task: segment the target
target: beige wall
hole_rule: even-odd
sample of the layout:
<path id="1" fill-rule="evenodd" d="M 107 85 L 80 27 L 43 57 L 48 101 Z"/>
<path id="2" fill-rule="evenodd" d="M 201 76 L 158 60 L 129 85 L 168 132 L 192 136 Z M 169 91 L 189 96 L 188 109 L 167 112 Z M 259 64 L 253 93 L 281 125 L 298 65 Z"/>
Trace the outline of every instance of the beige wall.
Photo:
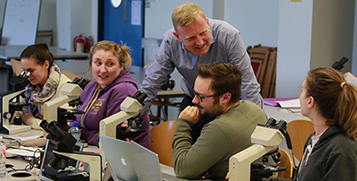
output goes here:
<path id="1" fill-rule="evenodd" d="M 348 62 L 344 64 L 344 68 L 341 70 L 342 72 L 351 71 L 352 55 L 354 24 L 354 17 L 355 1 L 347 0 L 314 0 L 313 6 L 312 29 L 311 52 L 311 64 L 310 69 L 318 67 L 330 67 L 334 62 L 339 60 L 343 57 L 349 58 Z"/>

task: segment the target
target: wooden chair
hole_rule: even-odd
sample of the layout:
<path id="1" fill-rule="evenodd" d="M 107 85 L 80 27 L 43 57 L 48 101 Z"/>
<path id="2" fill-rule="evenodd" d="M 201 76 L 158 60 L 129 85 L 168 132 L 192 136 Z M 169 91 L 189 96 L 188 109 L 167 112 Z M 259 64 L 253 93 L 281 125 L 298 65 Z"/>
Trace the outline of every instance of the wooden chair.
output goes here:
<path id="1" fill-rule="evenodd" d="M 247 51 L 251 59 L 251 63 L 255 74 L 259 83 L 262 82 L 264 77 L 263 77 L 265 73 L 265 69 L 266 63 L 269 58 L 269 53 L 268 49 L 264 48 L 263 47 L 262 49 L 260 44 L 253 47 L 251 46 L 247 47 Z"/>
<path id="2" fill-rule="evenodd" d="M 285 167 L 286 170 L 284 171 L 278 172 L 278 177 L 283 178 L 291 178 L 293 174 L 293 163 L 291 158 L 288 153 L 284 150 L 279 148 L 280 158 L 280 163 L 278 164 L 277 165 L 281 167 Z"/>
<path id="3" fill-rule="evenodd" d="M 158 154 L 160 163 L 164 164 L 168 166 L 173 167 L 173 160 L 172 151 L 173 153 L 172 146 L 172 141 L 175 130 L 176 121 L 167 121 L 159 124 L 153 127 L 151 130 L 150 147 L 151 151 L 152 151 Z"/>
<path id="4" fill-rule="evenodd" d="M 251 64 L 255 73 L 257 80 L 261 87 L 261 92 L 260 92 L 263 98 L 270 98 L 275 97 L 275 91 L 276 69 L 276 60 L 277 48 L 275 47 L 266 47 L 259 44 L 255 46 L 254 47 L 250 46 L 247 48 L 247 52 L 249 55 L 251 60 Z"/>
<path id="5" fill-rule="evenodd" d="M 300 161 L 301 161 L 303 154 L 304 150 L 304 146 L 306 141 L 308 137 L 314 130 L 314 128 L 312 122 L 309 120 L 293 120 L 287 124 L 287 131 L 290 137 L 291 142 L 292 146 L 292 156 L 294 156 Z"/>
<path id="6" fill-rule="evenodd" d="M 262 97 L 267 98 L 275 97 L 275 89 L 276 71 L 276 63 L 277 51 L 273 49 L 272 48 L 270 52 L 269 50 L 269 58 L 266 64 L 264 77 L 262 82 L 261 85 L 261 93 Z"/>
<path id="7" fill-rule="evenodd" d="M 38 30 L 37 33 L 37 39 L 41 39 L 43 37 L 49 37 L 50 39 L 50 44 L 48 45 L 53 46 L 54 46 L 54 42 L 53 38 L 54 36 L 52 28 L 51 30 Z M 39 41 L 38 42 L 39 44 Z"/>
<path id="8" fill-rule="evenodd" d="M 18 75 L 23 71 L 22 66 L 20 61 L 15 59 L 12 59 L 10 60 L 11 64 L 13 73 L 16 77 Z"/>

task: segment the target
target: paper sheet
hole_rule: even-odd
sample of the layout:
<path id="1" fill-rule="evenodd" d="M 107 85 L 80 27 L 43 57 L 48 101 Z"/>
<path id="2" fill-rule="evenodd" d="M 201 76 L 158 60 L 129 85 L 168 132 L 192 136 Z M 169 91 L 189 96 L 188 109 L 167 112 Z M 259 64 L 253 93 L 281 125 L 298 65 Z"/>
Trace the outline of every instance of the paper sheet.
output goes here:
<path id="1" fill-rule="evenodd" d="M 280 105 L 276 102 L 282 101 L 285 101 L 293 99 L 297 99 L 295 98 L 263 98 L 264 105 L 265 104 L 271 106 L 278 106 Z"/>
<path id="2" fill-rule="evenodd" d="M 298 99 L 291 99 L 293 100 L 281 101 L 277 101 L 278 105 L 279 104 L 281 108 L 300 108 L 300 100 Z"/>
<path id="3" fill-rule="evenodd" d="M 11 154 L 23 156 L 28 156 L 32 157 L 34 156 L 34 152 L 38 149 L 40 148 L 26 147 L 21 147 L 17 149 L 8 149 L 6 150 L 6 154 Z M 35 156 L 38 157 L 40 156 L 40 152 L 36 152 Z"/>
<path id="4" fill-rule="evenodd" d="M 9 136 L 6 138 L 10 138 L 18 141 L 22 141 L 27 140 L 39 138 L 43 136 L 44 135 L 36 135 L 32 136 L 25 137 L 13 136 Z"/>

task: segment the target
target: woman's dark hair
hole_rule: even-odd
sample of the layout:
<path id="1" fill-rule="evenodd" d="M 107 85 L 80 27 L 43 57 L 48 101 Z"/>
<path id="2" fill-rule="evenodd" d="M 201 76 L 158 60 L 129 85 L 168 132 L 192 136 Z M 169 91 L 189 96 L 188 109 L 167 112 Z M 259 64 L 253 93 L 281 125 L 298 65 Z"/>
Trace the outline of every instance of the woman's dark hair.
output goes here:
<path id="1" fill-rule="evenodd" d="M 39 44 L 37 44 L 31 45 L 25 48 L 22 52 L 20 56 L 20 59 L 27 58 L 33 58 L 36 62 L 36 64 L 41 65 L 43 65 L 47 59 L 48 62 L 49 60 L 49 66 L 48 71 L 49 73 L 54 62 L 54 58 L 47 45 L 48 44 L 42 43 Z"/>

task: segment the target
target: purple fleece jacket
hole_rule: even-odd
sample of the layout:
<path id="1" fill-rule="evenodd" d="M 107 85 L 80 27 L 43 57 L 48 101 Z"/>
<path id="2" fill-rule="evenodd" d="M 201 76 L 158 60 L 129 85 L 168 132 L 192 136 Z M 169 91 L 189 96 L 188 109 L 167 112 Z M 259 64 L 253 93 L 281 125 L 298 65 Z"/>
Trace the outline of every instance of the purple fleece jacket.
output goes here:
<path id="1" fill-rule="evenodd" d="M 81 115 L 77 115 L 76 119 L 82 129 L 81 134 L 81 139 L 85 140 L 92 145 L 96 145 L 99 138 L 99 123 L 101 120 L 119 112 L 120 112 L 120 105 L 128 95 L 134 95 L 137 91 L 137 86 L 135 81 L 130 73 L 124 68 L 120 73 L 118 77 L 109 85 L 102 89 L 99 93 L 98 97 L 95 102 L 90 109 L 82 122 L 81 121 Z M 149 148 L 150 142 L 150 138 L 149 117 L 148 110 L 142 115 L 143 120 L 141 128 L 146 130 L 146 132 L 140 134 L 133 140 L 142 145 Z M 90 81 L 86 86 L 80 97 L 83 103 L 78 109 L 79 110 L 84 111 L 90 100 L 97 89 L 97 85 L 98 85 L 96 81 Z"/>

